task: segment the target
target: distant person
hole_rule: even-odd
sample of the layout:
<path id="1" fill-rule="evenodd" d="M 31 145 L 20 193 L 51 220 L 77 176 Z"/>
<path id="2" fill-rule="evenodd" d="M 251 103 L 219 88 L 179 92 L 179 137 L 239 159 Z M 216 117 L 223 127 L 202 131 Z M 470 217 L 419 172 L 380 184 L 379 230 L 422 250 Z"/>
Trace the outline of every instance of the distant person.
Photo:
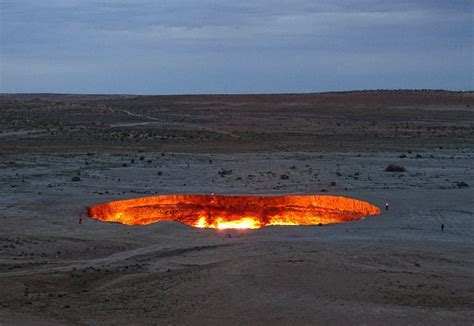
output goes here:
<path id="1" fill-rule="evenodd" d="M 441 224 L 441 231 L 444 231 L 444 226 L 445 228 L 444 224 Z"/>
<path id="2" fill-rule="evenodd" d="M 79 224 L 82 224 L 83 220 L 82 215 L 80 215 L 79 220 Z"/>
<path id="3" fill-rule="evenodd" d="M 387 212 L 389 208 L 389 204 L 387 201 L 385 205 L 385 209 Z"/>

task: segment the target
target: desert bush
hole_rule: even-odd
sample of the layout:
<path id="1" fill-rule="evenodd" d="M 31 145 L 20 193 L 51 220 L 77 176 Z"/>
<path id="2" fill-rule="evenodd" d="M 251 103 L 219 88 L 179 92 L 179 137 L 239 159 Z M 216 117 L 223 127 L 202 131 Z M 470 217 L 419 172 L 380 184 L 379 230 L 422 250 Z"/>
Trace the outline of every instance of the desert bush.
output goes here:
<path id="1" fill-rule="evenodd" d="M 404 172 L 407 170 L 402 166 L 395 165 L 393 164 L 389 164 L 385 169 L 386 172 Z"/>
<path id="2" fill-rule="evenodd" d="M 458 182 L 457 181 L 456 186 L 460 188 L 466 188 L 470 186 L 465 182 L 461 181 L 462 182 Z"/>
<path id="3" fill-rule="evenodd" d="M 231 169 L 227 170 L 223 168 L 221 168 L 218 172 L 221 177 L 225 177 L 223 176 L 228 175 L 232 174 L 232 170 Z"/>

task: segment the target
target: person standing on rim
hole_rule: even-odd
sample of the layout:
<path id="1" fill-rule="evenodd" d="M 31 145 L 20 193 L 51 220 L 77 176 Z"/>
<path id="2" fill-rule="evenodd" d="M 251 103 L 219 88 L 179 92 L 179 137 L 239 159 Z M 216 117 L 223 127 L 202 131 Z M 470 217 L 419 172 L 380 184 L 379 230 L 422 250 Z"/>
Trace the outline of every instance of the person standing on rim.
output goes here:
<path id="1" fill-rule="evenodd" d="M 387 212 L 389 208 L 389 204 L 387 201 L 385 204 L 385 209 Z"/>

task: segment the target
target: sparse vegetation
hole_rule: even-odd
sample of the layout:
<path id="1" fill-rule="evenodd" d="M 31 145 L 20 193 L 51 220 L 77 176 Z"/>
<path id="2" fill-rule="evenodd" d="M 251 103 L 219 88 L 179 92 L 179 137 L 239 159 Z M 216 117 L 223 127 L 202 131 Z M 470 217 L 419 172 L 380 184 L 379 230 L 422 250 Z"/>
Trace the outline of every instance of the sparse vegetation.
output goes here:
<path id="1" fill-rule="evenodd" d="M 389 164 L 385 169 L 386 172 L 404 172 L 407 170 L 402 166 L 392 164 Z"/>
<path id="2" fill-rule="evenodd" d="M 222 170 L 221 168 L 218 172 L 221 177 L 226 177 L 224 176 L 228 175 L 232 174 L 232 170 L 231 169 L 227 170 L 222 168 Z"/>
<path id="3" fill-rule="evenodd" d="M 457 182 L 456 185 L 458 188 L 468 188 L 469 186 L 466 182 L 460 181 L 462 182 Z"/>

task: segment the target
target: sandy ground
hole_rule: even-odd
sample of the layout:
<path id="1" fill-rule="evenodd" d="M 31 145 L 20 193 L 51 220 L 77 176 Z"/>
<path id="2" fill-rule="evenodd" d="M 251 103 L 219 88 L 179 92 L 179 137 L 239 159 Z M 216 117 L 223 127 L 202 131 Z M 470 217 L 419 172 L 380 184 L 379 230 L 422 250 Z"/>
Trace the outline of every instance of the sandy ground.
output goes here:
<path id="1" fill-rule="evenodd" d="M 159 324 L 230 325 L 253 324 L 283 325 L 292 324 L 386 324 L 472 325 L 474 320 L 474 150 L 471 130 L 464 130 L 462 135 L 441 137 L 442 146 L 434 146 L 435 140 L 407 145 L 403 138 L 391 143 L 395 149 L 379 150 L 377 139 L 353 149 L 330 147 L 325 150 L 261 150 L 207 153 L 199 148 L 189 152 L 153 150 L 145 145 L 140 150 L 97 143 L 84 143 L 77 148 L 64 142 L 62 150 L 41 147 L 41 134 L 26 134 L 11 126 L 1 139 L 0 175 L 0 324 L 10 325 L 115 324 Z M 159 194 L 212 192 L 223 194 L 306 194 L 339 195 L 368 201 L 382 208 L 387 200 L 390 204 L 390 210 L 358 222 L 319 226 L 269 227 L 257 230 L 218 230 L 198 229 L 173 222 L 163 222 L 145 226 L 128 226 L 86 219 L 82 225 L 77 222 L 87 206 L 108 201 Z M 407 172 L 391 173 L 383 171 L 388 164 L 403 165 Z M 219 134 L 236 132 L 227 127 L 213 132 L 233 143 L 232 136 Z M 453 110 L 444 123 L 455 124 L 461 111 Z M 232 174 L 221 177 L 218 172 L 221 168 L 232 169 Z M 41 130 L 43 126 L 31 117 L 30 127 Z M 142 128 L 147 119 L 141 118 L 133 128 Z M 468 111 L 463 123 L 473 125 Z M 286 181 L 279 177 L 284 172 L 290 176 Z M 206 133 L 215 127 L 205 123 Z M 131 123 L 125 119 L 110 124 Z M 77 175 L 81 181 L 70 181 Z M 470 187 L 459 187 L 463 181 Z"/>

